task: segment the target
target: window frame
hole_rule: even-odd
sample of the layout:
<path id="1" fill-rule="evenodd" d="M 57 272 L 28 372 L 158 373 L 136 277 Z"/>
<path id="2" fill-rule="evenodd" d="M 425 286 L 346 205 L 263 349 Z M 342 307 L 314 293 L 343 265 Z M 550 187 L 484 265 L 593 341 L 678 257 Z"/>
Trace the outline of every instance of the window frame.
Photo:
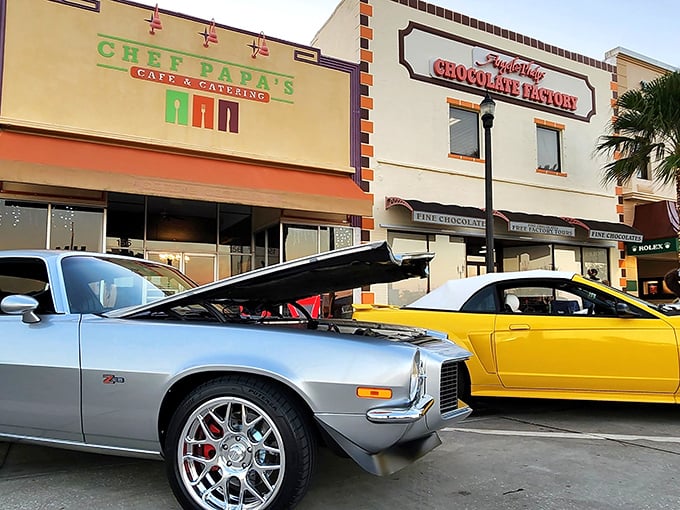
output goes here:
<path id="1" fill-rule="evenodd" d="M 459 158 L 468 158 L 477 161 L 481 161 L 482 143 L 480 118 L 478 109 L 472 108 L 467 108 L 451 101 L 447 103 L 449 108 L 448 113 L 448 153 L 450 157 Z M 453 110 L 455 110 L 469 114 L 475 119 L 475 129 L 474 129 L 476 145 L 476 150 L 471 154 L 464 154 L 461 152 L 454 152 L 453 148 L 452 125 L 451 123 Z M 458 119 L 460 123 L 462 120 Z"/>
<path id="2" fill-rule="evenodd" d="M 562 132 L 563 130 L 558 127 L 552 126 L 547 126 L 542 123 L 536 123 L 536 141 L 537 157 L 536 166 L 537 170 L 556 173 L 563 174 L 562 149 Z M 539 142 L 539 131 L 554 133 L 555 135 L 555 146 L 557 162 L 556 168 L 547 168 L 540 165 L 541 156 L 540 149 L 541 145 Z"/>

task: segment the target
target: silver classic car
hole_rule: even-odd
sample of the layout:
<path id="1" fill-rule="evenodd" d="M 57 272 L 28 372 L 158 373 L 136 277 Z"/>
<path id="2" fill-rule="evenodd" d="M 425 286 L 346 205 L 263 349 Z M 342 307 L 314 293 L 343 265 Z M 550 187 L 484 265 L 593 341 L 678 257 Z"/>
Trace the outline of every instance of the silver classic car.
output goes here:
<path id="1" fill-rule="evenodd" d="M 110 454 L 165 459 L 170 486 L 184 509 L 274 509 L 294 507 L 305 494 L 314 469 L 319 444 L 349 457 L 370 473 L 383 476 L 404 467 L 440 444 L 437 430 L 466 417 L 472 410 L 457 398 L 457 369 L 471 354 L 448 341 L 442 334 L 420 328 L 313 317 L 297 302 L 306 297 L 370 284 L 426 275 L 430 254 L 395 256 L 386 243 L 373 243 L 325 253 L 249 272 L 199 287 L 172 267 L 135 258 L 80 252 L 34 251 L 0 251 L 0 441 L 19 441 Z"/>

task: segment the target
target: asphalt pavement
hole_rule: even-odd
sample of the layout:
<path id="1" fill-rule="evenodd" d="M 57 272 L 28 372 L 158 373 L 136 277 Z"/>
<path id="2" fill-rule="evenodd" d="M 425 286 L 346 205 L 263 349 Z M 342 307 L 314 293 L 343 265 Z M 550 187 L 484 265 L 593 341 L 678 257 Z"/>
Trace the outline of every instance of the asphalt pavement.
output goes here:
<path id="1" fill-rule="evenodd" d="M 302 510 L 322 509 L 326 510 L 467 509 L 615 510 L 680 509 L 680 426 L 680 408 L 675 406 L 502 399 L 489 399 L 478 403 L 476 411 L 465 421 L 441 433 L 444 444 L 414 464 L 391 476 L 380 478 L 365 473 L 351 461 L 322 450 L 318 471 L 309 493 L 298 508 Z M 118 509 L 179 510 L 167 483 L 163 463 L 74 452 L 27 445 L 0 443 L 0 510 L 109 510 Z"/>

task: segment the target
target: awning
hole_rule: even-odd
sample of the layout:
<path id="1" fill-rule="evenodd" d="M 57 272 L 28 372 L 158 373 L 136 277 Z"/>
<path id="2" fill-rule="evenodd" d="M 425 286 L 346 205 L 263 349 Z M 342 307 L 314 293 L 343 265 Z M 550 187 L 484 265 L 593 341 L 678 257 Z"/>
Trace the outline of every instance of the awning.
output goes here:
<path id="1" fill-rule="evenodd" d="M 438 203 L 424 202 L 417 200 L 404 199 L 396 197 L 386 197 L 385 210 L 397 205 L 407 208 L 412 212 L 412 221 L 417 222 L 480 229 L 485 229 L 485 214 L 483 210 L 474 207 L 451 205 L 446 205 Z"/>
<path id="2" fill-rule="evenodd" d="M 525 233 L 564 236 L 571 237 L 575 236 L 575 227 L 560 217 L 543 215 L 531 214 L 519 212 L 503 211 L 496 211 L 496 215 L 504 219 L 508 225 L 508 231 Z"/>
<path id="3" fill-rule="evenodd" d="M 607 222 L 601 221 L 571 218 L 563 218 L 573 225 L 583 228 L 588 232 L 588 237 L 592 239 L 618 241 L 638 243 L 643 242 L 643 234 L 637 229 L 622 223 Z"/>
<path id="4" fill-rule="evenodd" d="M 306 168 L 296 168 L 237 161 L 203 155 L 168 153 L 141 147 L 127 147 L 94 142 L 5 131 L 0 131 L 0 180 L 105 191 L 113 191 L 160 196 L 317 212 L 370 216 L 372 212 L 372 196 L 362 191 L 349 174 L 333 174 Z"/>
<path id="5" fill-rule="evenodd" d="M 680 226 L 680 222 L 675 202 L 667 200 L 644 204 L 639 204 L 635 206 L 633 226 L 643 234 L 645 240 L 651 240 L 677 237 Z"/>
<path id="6" fill-rule="evenodd" d="M 494 210 L 494 216 L 501 218 L 507 223 L 509 232 L 556 236 L 576 237 L 576 226 L 586 230 L 590 239 L 632 242 L 641 243 L 643 238 L 641 231 L 622 223 L 608 222 L 601 221 L 516 212 L 504 210 Z M 485 229 L 485 211 L 479 208 L 467 206 L 449 205 L 395 197 L 387 197 L 385 203 L 386 210 L 396 205 L 402 206 L 411 211 L 413 221 L 433 224 L 480 229 Z"/>

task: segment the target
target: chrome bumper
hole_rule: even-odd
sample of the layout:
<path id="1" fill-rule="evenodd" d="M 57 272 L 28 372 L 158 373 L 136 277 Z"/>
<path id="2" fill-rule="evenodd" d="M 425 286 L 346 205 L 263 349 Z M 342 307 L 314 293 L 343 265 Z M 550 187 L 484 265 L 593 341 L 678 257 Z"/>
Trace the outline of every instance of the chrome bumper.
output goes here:
<path id="1" fill-rule="evenodd" d="M 419 400 L 408 407 L 375 408 L 367 411 L 366 415 L 368 420 L 374 423 L 411 423 L 417 421 L 425 415 L 433 405 L 435 401 L 432 396 L 425 394 Z"/>

